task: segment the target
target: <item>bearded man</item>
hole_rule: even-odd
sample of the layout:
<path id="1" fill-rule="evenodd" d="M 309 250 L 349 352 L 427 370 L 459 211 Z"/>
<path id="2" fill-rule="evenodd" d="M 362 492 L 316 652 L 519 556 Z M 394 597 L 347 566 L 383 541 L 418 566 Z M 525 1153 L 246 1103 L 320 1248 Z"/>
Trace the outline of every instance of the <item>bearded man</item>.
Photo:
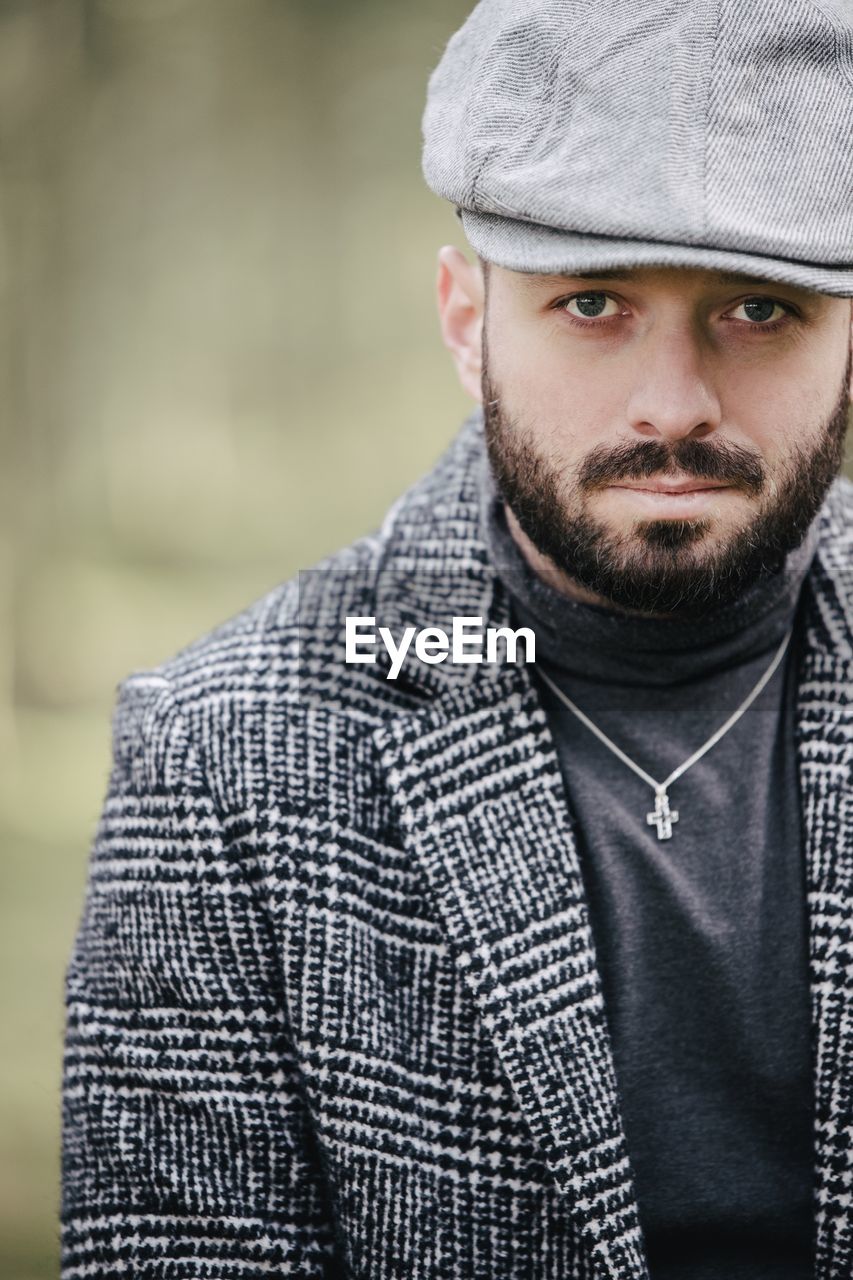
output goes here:
<path id="1" fill-rule="evenodd" d="M 86 905 L 68 972 L 62 1276 L 230 1277 L 264 1275 L 557 1280 L 847 1280 L 853 1265 L 853 486 L 840 475 L 853 384 L 853 10 L 848 0 L 769 0 L 764 4 L 481 0 L 432 73 L 424 122 L 424 175 L 456 207 L 476 256 L 442 248 L 437 277 L 441 333 L 476 407 L 446 454 L 391 510 L 379 530 L 280 588 L 159 667 L 123 682 L 114 720 L 114 770 L 94 845 Z M 522 662 L 508 643 L 503 661 L 455 640 L 472 623 L 531 639 Z"/>

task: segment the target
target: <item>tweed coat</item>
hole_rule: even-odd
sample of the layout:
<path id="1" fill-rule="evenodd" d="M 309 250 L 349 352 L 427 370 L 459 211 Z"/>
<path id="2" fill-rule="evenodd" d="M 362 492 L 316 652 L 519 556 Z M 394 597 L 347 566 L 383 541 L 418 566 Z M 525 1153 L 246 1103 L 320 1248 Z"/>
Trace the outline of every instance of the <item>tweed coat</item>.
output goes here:
<path id="1" fill-rule="evenodd" d="M 480 411 L 470 417 L 437 465 L 393 506 L 381 529 L 273 591 L 163 664 L 122 681 L 113 718 L 113 768 L 92 847 L 85 904 L 68 969 L 63 1104 L 62 1276 L 234 1279 L 262 1276 L 507 1280 L 642 1280 L 647 1271 L 587 906 L 555 746 L 529 668 L 523 665 L 429 666 L 414 660 L 392 681 L 381 667 L 343 662 L 343 615 L 371 616 L 397 633 L 407 624 L 448 626 L 454 613 L 507 624 L 509 603 L 480 538 L 476 471 L 483 452 Z M 853 1275 L 853 558 L 853 485 L 838 479 L 823 505 L 816 558 L 806 580 L 806 641 L 799 671 L 797 746 L 808 892 L 815 1090 L 815 1219 L 818 1280 Z"/>

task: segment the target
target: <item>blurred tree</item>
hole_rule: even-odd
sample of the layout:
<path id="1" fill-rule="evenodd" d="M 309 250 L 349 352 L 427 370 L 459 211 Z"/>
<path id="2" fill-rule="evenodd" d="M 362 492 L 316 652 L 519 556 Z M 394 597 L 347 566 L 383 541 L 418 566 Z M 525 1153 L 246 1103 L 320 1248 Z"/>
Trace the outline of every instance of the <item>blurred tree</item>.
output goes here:
<path id="1" fill-rule="evenodd" d="M 431 463 L 469 409 L 440 345 L 433 303 L 435 252 L 446 241 L 461 243 L 452 211 L 429 193 L 420 176 L 420 119 L 428 74 L 469 5 L 286 0 L 0 0 L 0 619 L 0 834 L 0 965 L 9 1049 L 0 1064 L 0 1275 L 16 1280 L 54 1276 L 57 1268 L 59 1088 L 63 974 L 80 907 L 88 849 L 105 788 L 113 686 L 131 669 L 157 662 L 292 573 L 376 524 L 393 498 Z"/>

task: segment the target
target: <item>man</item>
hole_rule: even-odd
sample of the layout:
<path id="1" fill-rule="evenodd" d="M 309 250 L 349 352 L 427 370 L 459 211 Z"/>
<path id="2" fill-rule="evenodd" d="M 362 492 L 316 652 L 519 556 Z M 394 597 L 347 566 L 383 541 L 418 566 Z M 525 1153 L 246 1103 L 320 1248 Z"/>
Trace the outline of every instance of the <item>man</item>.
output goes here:
<path id="1" fill-rule="evenodd" d="M 457 205 L 478 262 L 449 247 L 439 253 L 438 298 L 443 338 L 477 407 L 437 467 L 398 501 L 379 530 L 287 584 L 159 667 L 123 682 L 114 721 L 114 770 L 93 849 L 86 908 L 69 968 L 64 1123 L 63 1277 L 92 1276 L 620 1277 L 849 1277 L 853 1270 L 853 566 L 853 488 L 839 476 L 853 386 L 853 13 L 847 0 L 772 0 L 761 6 L 481 2 L 452 40 L 430 82 L 423 165 L 432 187 Z M 477 624 L 506 644 L 504 660 L 475 646 Z"/>

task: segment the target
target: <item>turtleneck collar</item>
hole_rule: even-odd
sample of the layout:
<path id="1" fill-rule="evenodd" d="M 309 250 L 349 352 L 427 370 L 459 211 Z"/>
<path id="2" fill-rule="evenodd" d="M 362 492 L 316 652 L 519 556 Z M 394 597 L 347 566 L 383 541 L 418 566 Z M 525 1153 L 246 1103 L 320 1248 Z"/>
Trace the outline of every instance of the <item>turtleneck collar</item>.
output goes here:
<path id="1" fill-rule="evenodd" d="M 570 674 L 596 680 L 626 684 L 666 686 L 739 665 L 775 647 L 792 624 L 802 586 L 818 543 L 818 518 L 813 522 L 801 544 L 789 554 L 781 571 L 762 577 L 732 602 L 702 621 L 630 615 L 605 607 L 573 601 L 543 581 L 529 565 L 509 531 L 503 502 L 492 475 L 484 442 L 480 470 L 480 515 L 483 538 L 494 567 L 510 596 L 517 624 L 531 626 L 536 635 L 537 660 L 554 664 Z"/>

